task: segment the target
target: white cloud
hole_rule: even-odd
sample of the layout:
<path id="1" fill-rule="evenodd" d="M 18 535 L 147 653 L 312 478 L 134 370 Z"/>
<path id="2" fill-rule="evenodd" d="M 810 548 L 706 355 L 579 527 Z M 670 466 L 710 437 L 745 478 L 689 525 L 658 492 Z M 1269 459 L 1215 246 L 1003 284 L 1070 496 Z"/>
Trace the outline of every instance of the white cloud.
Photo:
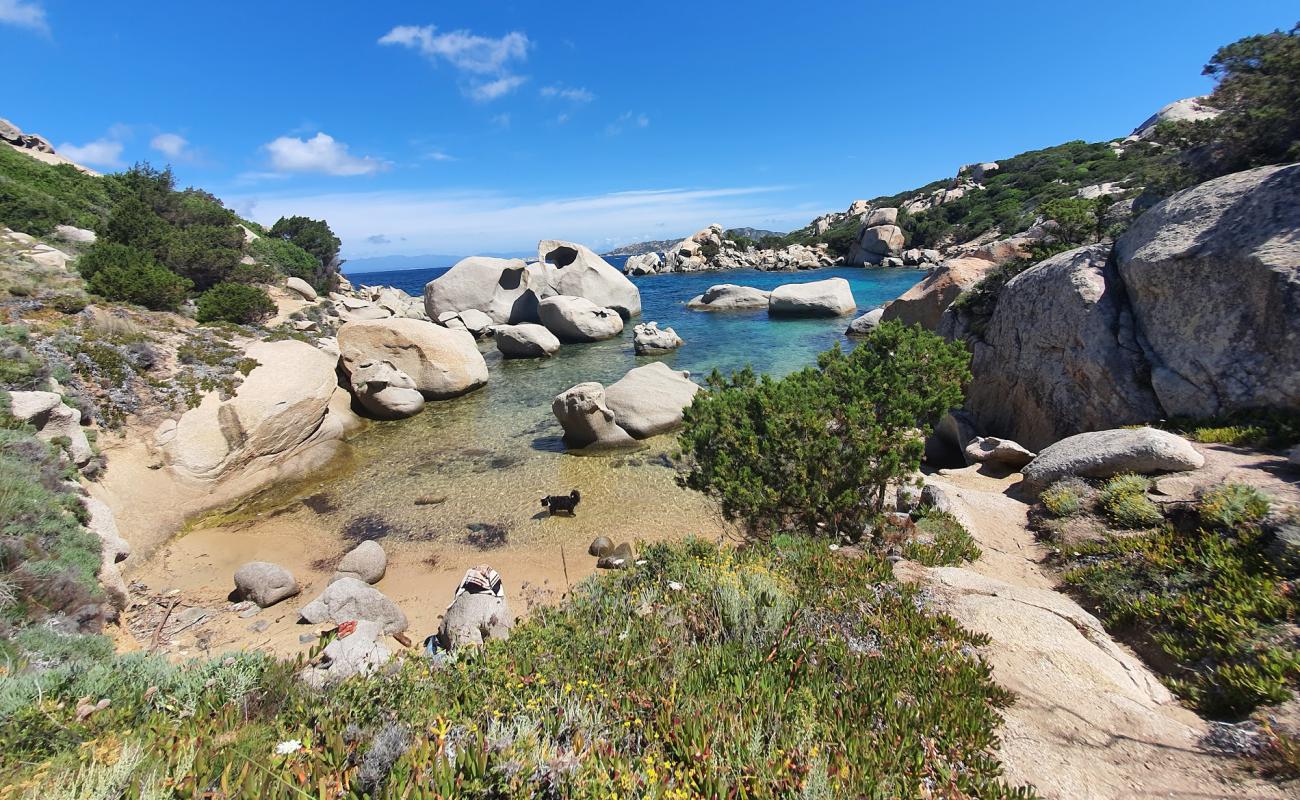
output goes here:
<path id="1" fill-rule="evenodd" d="M 622 133 L 628 127 L 645 128 L 649 126 L 650 122 L 649 117 L 644 113 L 640 113 L 634 114 L 631 110 L 620 115 L 618 119 L 610 123 L 606 127 L 606 133 L 610 135 L 617 135 Z"/>
<path id="2" fill-rule="evenodd" d="M 344 242 L 345 253 L 354 258 L 394 251 L 365 240 L 379 230 L 405 252 L 471 253 L 529 249 L 545 237 L 584 242 L 598 249 L 630 241 L 684 236 L 714 221 L 728 226 L 754 224 L 799 226 L 817 214 L 818 209 L 781 203 L 774 198 L 784 187 L 644 190 L 552 198 L 524 198 L 483 191 L 401 191 L 313 194 L 267 193 L 229 199 L 234 208 L 255 208 L 255 218 L 269 223 L 288 213 L 327 219 Z"/>
<path id="3" fill-rule="evenodd" d="M 173 159 L 187 159 L 191 154 L 189 150 L 189 142 L 183 137 L 174 133 L 162 133 L 153 137 L 150 142 L 151 148 Z"/>
<path id="4" fill-rule="evenodd" d="M 461 90 L 479 103 L 496 99 L 517 89 L 527 78 L 512 73 L 511 62 L 524 62 L 532 43 L 524 33 L 514 31 L 497 38 L 478 35 L 466 30 L 437 33 L 434 25 L 422 26 L 396 26 L 377 41 L 382 45 L 396 45 L 415 49 L 434 63 L 446 62 L 461 73 L 473 76 Z"/>
<path id="5" fill-rule="evenodd" d="M 539 93 L 543 98 L 556 98 L 576 103 L 589 103 L 595 99 L 595 94 L 583 87 L 565 87 L 559 84 L 542 87 Z"/>
<path id="6" fill-rule="evenodd" d="M 351 176 L 372 174 L 389 168 L 389 163 L 372 157 L 359 157 L 349 154 L 347 145 L 322 132 L 318 132 L 314 137 L 305 140 L 297 137 L 281 136 L 264 146 L 269 154 L 272 167 L 279 172 L 321 173 L 338 176 Z"/>
<path id="7" fill-rule="evenodd" d="M 485 82 L 472 83 L 464 90 L 467 95 L 477 102 L 486 102 L 496 99 L 513 91 L 528 79 L 520 76 L 508 75 L 497 79 Z"/>
<path id="8" fill-rule="evenodd" d="M 107 138 L 100 138 L 80 146 L 69 143 L 63 143 L 56 148 L 57 153 L 75 162 L 86 165 L 114 168 L 123 166 L 121 159 L 123 143 Z"/>
<path id="9" fill-rule="evenodd" d="M 433 150 L 428 152 L 427 152 L 420 157 L 424 160 L 441 161 L 456 161 L 457 159 L 453 156 L 441 150 Z"/>
<path id="10" fill-rule="evenodd" d="M 32 0 L 0 0 L 0 24 L 7 24 L 36 31 L 46 35 L 51 34 L 44 8 L 39 3 Z"/>

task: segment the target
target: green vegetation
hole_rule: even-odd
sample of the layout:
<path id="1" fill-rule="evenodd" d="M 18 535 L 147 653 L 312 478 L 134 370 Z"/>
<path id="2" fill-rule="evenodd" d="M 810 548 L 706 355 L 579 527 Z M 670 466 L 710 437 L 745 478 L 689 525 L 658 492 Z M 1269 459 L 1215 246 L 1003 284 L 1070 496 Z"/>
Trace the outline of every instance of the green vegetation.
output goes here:
<path id="1" fill-rule="evenodd" d="M 927 508 L 920 511 L 920 517 L 915 524 L 917 535 L 903 545 L 902 554 L 904 558 L 929 566 L 941 566 L 961 563 L 979 558 L 981 552 L 969 532 L 950 514 Z"/>
<path id="2" fill-rule="evenodd" d="M 1090 488 L 1086 482 L 1078 478 L 1067 478 L 1053 484 L 1041 493 L 1039 498 L 1041 502 L 1051 515 L 1058 518 L 1070 517 L 1079 513 L 1083 508 L 1084 501 L 1090 493 Z"/>
<path id="3" fill-rule="evenodd" d="M 325 221 L 298 216 L 279 219 L 267 233 L 268 237 L 288 242 L 306 252 L 316 262 L 311 277 L 293 272 L 310 283 L 319 291 L 327 291 L 334 287 L 340 263 L 338 254 L 341 242 Z"/>
<path id="4" fill-rule="evenodd" d="M 78 263 L 91 291 L 107 299 L 135 304 L 154 310 L 174 311 L 183 304 L 194 283 L 162 266 L 147 252 L 131 247 L 111 242 L 95 244 Z"/>
<path id="5" fill-rule="evenodd" d="M 1105 624 L 1130 640 L 1163 675 L 1170 688 L 1203 713 L 1221 717 L 1234 717 L 1251 712 L 1257 705 L 1287 700 L 1300 677 L 1300 653 L 1296 652 L 1285 629 L 1299 610 L 1292 582 L 1300 576 L 1294 565 L 1287 567 L 1270 553 L 1271 536 L 1260 527 L 1260 499 L 1252 488 L 1228 486 L 1207 494 L 1200 504 L 1200 516 L 1214 526 L 1164 524 L 1158 530 L 1138 535 L 1110 535 L 1100 542 L 1083 545 L 1070 555 L 1073 568 L 1065 574 L 1065 580 L 1096 605 Z"/>
<path id="6" fill-rule="evenodd" d="M 0 222 L 14 229 L 41 236 L 49 235 L 57 224 L 69 224 L 84 228 L 96 228 L 112 205 L 107 182 L 84 173 L 69 165 L 54 166 L 44 163 L 4 146 L 0 151 Z"/>
<path id="7" fill-rule="evenodd" d="M 1163 519 L 1160 509 L 1146 496 L 1151 482 L 1143 476 L 1131 474 L 1115 476 L 1104 483 L 1098 496 L 1098 502 L 1103 513 L 1113 522 L 1126 528 L 1149 528 L 1161 523 Z"/>
<path id="8" fill-rule="evenodd" d="M 924 611 L 916 588 L 893 582 L 888 561 L 874 554 L 851 560 L 828 551 L 823 541 L 783 536 L 775 543 L 736 550 L 693 541 L 644 548 L 644 566 L 587 580 L 560 608 L 544 608 L 514 630 L 509 641 L 459 652 L 443 665 L 412 657 L 398 670 L 349 681 L 324 694 L 292 681 L 293 666 L 245 655 L 176 667 L 137 653 L 100 667 L 59 668 L 19 681 L 0 695 L 0 765 L 17 792 L 84 791 L 119 763 L 116 797 L 188 797 L 217 784 L 226 797 L 288 798 L 337 790 L 338 796 L 663 798 L 932 797 L 935 786 L 956 797 L 1031 797 L 1029 790 L 1005 787 L 993 756 L 999 708 L 1012 700 L 967 647 L 983 643 L 946 617 Z M 109 698 L 111 706 L 79 722 L 74 707 L 78 697 Z"/>
<path id="9" fill-rule="evenodd" d="M 48 367 L 31 353 L 28 347 L 30 336 L 28 329 L 22 326 L 0 325 L 0 389 L 17 390 L 44 390 L 47 386 L 50 373 Z"/>
<path id="10" fill-rule="evenodd" d="M 1238 412 L 1225 417 L 1208 419 L 1172 418 L 1161 426 L 1197 442 L 1226 444 L 1236 446 L 1269 449 L 1283 449 L 1300 443 L 1300 412 L 1277 409 L 1264 409 Z"/>
<path id="11" fill-rule="evenodd" d="M 276 305 L 263 289 L 252 285 L 236 283 L 220 283 L 203 293 L 198 300 L 196 319 L 202 323 L 223 321 L 239 324 L 255 324 L 265 320 L 275 313 Z"/>
<path id="12" fill-rule="evenodd" d="M 684 484 L 718 498 L 728 519 L 743 519 L 753 533 L 765 535 L 780 531 L 823 532 L 857 542 L 868 522 L 882 512 L 887 483 L 917 471 L 925 434 L 945 411 L 960 404 L 969 375 L 966 350 L 918 327 L 886 322 L 847 354 L 837 348 L 820 355 L 818 365 L 777 380 L 745 370 L 725 379 L 715 372 L 709 379 L 709 388 L 687 409 L 680 443 L 690 462 Z"/>

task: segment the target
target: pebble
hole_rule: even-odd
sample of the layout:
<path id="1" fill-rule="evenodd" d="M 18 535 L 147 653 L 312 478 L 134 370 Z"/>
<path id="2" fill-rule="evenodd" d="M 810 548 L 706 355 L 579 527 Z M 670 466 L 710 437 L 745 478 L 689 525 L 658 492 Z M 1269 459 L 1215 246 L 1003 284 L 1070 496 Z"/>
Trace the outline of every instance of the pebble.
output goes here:
<path id="1" fill-rule="evenodd" d="M 261 612 L 261 609 L 255 605 L 251 607 L 243 610 L 239 612 L 240 618 L 251 618 Z"/>
<path id="2" fill-rule="evenodd" d="M 255 622 L 248 626 L 248 630 L 255 633 L 260 633 L 266 630 L 270 627 L 270 621 L 263 619 Z"/>
<path id="3" fill-rule="evenodd" d="M 300 634 L 299 641 L 302 644 L 309 644 L 315 642 L 318 638 L 317 634 L 309 633 Z"/>

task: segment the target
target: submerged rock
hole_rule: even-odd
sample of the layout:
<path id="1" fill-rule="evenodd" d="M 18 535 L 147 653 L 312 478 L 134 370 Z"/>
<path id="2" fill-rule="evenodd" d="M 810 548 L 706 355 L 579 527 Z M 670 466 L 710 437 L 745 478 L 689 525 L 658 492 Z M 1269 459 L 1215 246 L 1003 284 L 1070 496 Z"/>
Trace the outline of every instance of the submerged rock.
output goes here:
<path id="1" fill-rule="evenodd" d="M 494 327 L 493 333 L 496 346 L 505 358 L 532 358 L 549 357 L 559 351 L 562 342 L 543 325 L 528 323 L 521 323 L 513 325 L 498 325 Z"/>
<path id="2" fill-rule="evenodd" d="M 574 386 L 557 396 L 553 401 L 552 410 L 564 430 L 564 442 L 567 447 L 575 448 L 620 446 L 634 444 L 634 439 L 617 422 L 614 412 L 607 406 L 604 386 L 597 382 L 588 382 Z"/>
<path id="3" fill-rule="evenodd" d="M 660 329 L 655 321 L 636 325 L 634 329 L 634 351 L 638 354 L 653 354 L 669 352 L 683 345 L 684 341 L 679 337 L 673 328 Z"/>
<path id="4" fill-rule="evenodd" d="M 662 362 L 655 362 L 631 370 L 622 378 L 604 390 L 605 400 L 619 427 L 636 438 L 644 438 L 669 431 L 681 425 L 685 408 L 690 406 L 700 387 L 689 379 L 689 372 L 673 370 Z"/>
<path id="5" fill-rule="evenodd" d="M 848 336 L 867 336 L 881 323 L 884 311 L 882 307 L 867 312 L 853 320 L 849 325 L 845 333 Z"/>
<path id="6" fill-rule="evenodd" d="M 762 309 L 768 307 L 771 293 L 756 288 L 731 284 L 713 285 L 704 293 L 693 298 L 687 304 L 689 308 L 705 311 L 720 311 Z"/>

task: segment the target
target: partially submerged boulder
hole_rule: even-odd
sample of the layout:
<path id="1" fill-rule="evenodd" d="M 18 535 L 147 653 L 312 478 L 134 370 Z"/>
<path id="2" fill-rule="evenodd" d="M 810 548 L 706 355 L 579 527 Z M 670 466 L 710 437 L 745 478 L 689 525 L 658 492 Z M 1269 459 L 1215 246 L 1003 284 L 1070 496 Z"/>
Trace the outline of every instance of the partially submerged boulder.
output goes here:
<path id="1" fill-rule="evenodd" d="M 876 308 L 854 319 L 849 325 L 845 332 L 846 336 L 867 336 L 881 323 L 884 311 L 883 308 Z"/>
<path id="2" fill-rule="evenodd" d="M 638 288 L 617 269 L 584 245 L 558 240 L 542 240 L 538 246 L 538 260 L 543 265 L 551 293 L 584 298 L 599 307 L 615 309 L 625 320 L 641 314 L 641 302 Z"/>
<path id="3" fill-rule="evenodd" d="M 395 367 L 390 360 L 378 361 L 366 361 L 356 364 L 350 375 L 350 387 L 359 404 L 371 414 L 379 419 L 401 419 L 415 415 L 424 408 L 425 400 L 412 378 Z"/>
<path id="4" fill-rule="evenodd" d="M 465 331 L 452 330 L 433 323 L 412 319 L 386 319 L 347 323 L 339 329 L 337 337 L 342 356 L 341 365 L 348 374 L 362 364 L 387 361 L 412 378 L 417 389 L 428 399 L 441 399 L 458 396 L 486 384 L 488 377 L 486 364 L 471 335 Z"/>
<path id="5" fill-rule="evenodd" d="M 632 436 L 641 439 L 671 430 L 681 425 L 685 408 L 690 406 L 700 387 L 689 379 L 689 372 L 673 370 L 662 362 L 655 362 L 631 370 L 622 378 L 604 390 L 606 405 L 613 412 L 617 425 Z"/>
<path id="6" fill-rule="evenodd" d="M 303 621 L 316 624 L 327 622 L 341 623 L 353 620 L 368 620 L 378 623 L 385 634 L 391 635 L 405 631 L 408 626 L 407 618 L 400 608 L 382 593 L 358 578 L 345 576 L 329 584 L 317 598 L 301 608 L 299 613 Z"/>
<path id="7" fill-rule="evenodd" d="M 504 358 L 532 358 L 549 357 L 559 351 L 561 343 L 557 337 L 542 325 L 530 323 L 521 323 L 513 325 L 498 325 L 493 328 L 494 342 Z"/>
<path id="8" fill-rule="evenodd" d="M 241 598 L 250 600 L 263 609 L 299 593 L 300 589 L 291 572 L 282 566 L 269 562 L 255 561 L 244 564 L 234 572 L 234 580 L 236 591 Z"/>
<path id="9" fill-rule="evenodd" d="M 551 409 L 564 430 L 564 444 L 571 448 L 624 446 L 635 443 L 632 437 L 618 425 L 613 411 L 607 406 L 604 387 L 598 381 L 579 384 L 556 396 Z"/>
<path id="10" fill-rule="evenodd" d="M 705 311 L 721 311 L 763 309 L 768 307 L 771 293 L 757 288 L 730 284 L 718 284 L 710 287 L 706 292 L 691 299 L 687 304 L 689 308 Z"/>
<path id="11" fill-rule="evenodd" d="M 622 332 L 624 325 L 623 318 L 617 310 L 598 306 L 583 297 L 562 295 L 545 298 L 537 307 L 542 324 L 563 342 L 589 342 L 610 338 Z"/>
<path id="12" fill-rule="evenodd" d="M 852 313 L 857 308 L 848 281 L 842 278 L 831 278 L 825 280 L 779 286 L 770 294 L 768 310 L 771 316 L 816 317 L 834 317 Z"/>
<path id="13" fill-rule="evenodd" d="M 947 260 L 934 269 L 923 279 L 885 307 L 881 321 L 899 320 L 907 325 L 919 324 L 929 330 L 937 329 L 944 310 L 963 292 L 971 288 L 982 279 L 987 272 L 996 266 L 994 262 L 980 258 L 962 257 Z"/>
<path id="14" fill-rule="evenodd" d="M 481 645 L 491 640 L 507 640 L 515 619 L 506 598 L 489 592 L 471 593 L 467 592 L 458 595 L 448 609 L 441 624 L 439 633 L 442 645 L 452 651 L 460 647 Z"/>
<path id="15" fill-rule="evenodd" d="M 655 321 L 635 325 L 633 342 L 635 354 L 657 354 L 669 352 L 683 345 L 684 342 L 672 327 L 660 329 Z"/>
<path id="16" fill-rule="evenodd" d="M 1133 429 L 1118 429 L 1083 433 L 1063 439 L 1047 447 L 1022 470 L 1026 485 L 1032 488 L 1043 488 L 1060 479 L 1071 476 L 1103 478 L 1123 473 L 1147 474 L 1198 469 L 1205 463 L 1204 457 L 1186 440 L 1172 433 L 1148 427 Z"/>
<path id="17" fill-rule="evenodd" d="M 369 540 L 360 543 L 341 559 L 336 569 L 337 576 L 356 578 L 368 584 L 375 584 L 385 576 L 387 562 L 387 557 L 383 547 L 377 542 Z"/>
<path id="18" fill-rule="evenodd" d="M 64 404 L 61 395 L 53 392 L 35 391 L 15 391 L 9 393 L 10 403 L 10 414 L 17 420 L 31 425 L 37 429 L 37 436 L 47 442 L 58 440 L 63 443 L 69 458 L 79 467 L 84 466 L 94 457 L 94 453 L 82 427 L 80 411 Z"/>
<path id="19" fill-rule="evenodd" d="M 487 314 L 494 323 L 537 322 L 537 304 L 540 298 L 550 293 L 544 268 L 539 264 L 528 264 L 520 259 L 506 259 L 476 256 L 461 260 L 445 273 L 427 284 L 424 293 L 424 306 L 429 318 L 435 320 L 445 313 L 476 309 Z"/>

